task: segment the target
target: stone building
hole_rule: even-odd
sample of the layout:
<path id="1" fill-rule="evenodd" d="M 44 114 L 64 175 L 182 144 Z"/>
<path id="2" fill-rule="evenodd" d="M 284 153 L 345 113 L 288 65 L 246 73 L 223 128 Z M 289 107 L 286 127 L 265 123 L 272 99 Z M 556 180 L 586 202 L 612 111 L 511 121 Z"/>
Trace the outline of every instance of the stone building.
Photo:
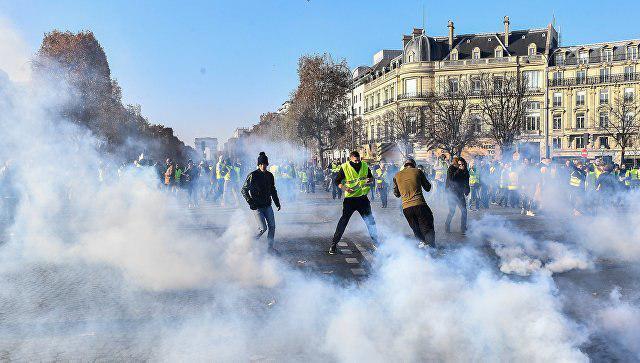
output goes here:
<path id="1" fill-rule="evenodd" d="M 576 156 L 583 152 L 579 138 L 588 132 L 597 136 L 597 141 L 588 145 L 596 147 L 605 142 L 593 127 L 600 114 L 597 109 L 600 92 L 605 88 L 611 92 L 638 92 L 638 79 L 636 69 L 638 54 L 638 41 L 631 41 L 560 48 L 558 33 L 551 24 L 541 29 L 511 30 L 508 16 L 503 18 L 503 32 L 468 34 L 456 34 L 453 21 L 448 21 L 448 36 L 430 36 L 421 29 L 414 29 L 411 34 L 402 36 L 402 50 L 384 50 L 377 53 L 372 66 L 361 66 L 354 72 L 353 89 L 357 99 L 352 96 L 351 122 L 358 129 L 354 133 L 357 145 L 368 159 L 397 158 L 396 138 L 386 124 L 385 113 L 404 106 L 428 106 L 441 82 L 464 82 L 472 89 L 471 102 L 480 102 L 482 90 L 478 80 L 481 76 L 519 75 L 526 80 L 529 94 L 522 134 L 517 143 L 519 151 L 532 158 Z M 482 147 L 469 149 L 468 154 L 494 155 L 495 145 L 487 139 L 481 142 Z M 411 145 L 411 152 L 418 158 L 426 158 L 438 152 L 426 148 L 416 142 Z M 482 114 L 478 114 L 478 131 L 483 132 L 487 125 L 481 121 Z M 617 151 L 609 140 L 607 152 L 612 155 Z M 555 104 L 554 95 L 560 93 L 562 100 L 561 104 Z M 576 96 L 586 101 L 575 106 Z M 581 122 L 581 116 L 586 120 L 583 129 Z M 606 82 L 599 82 L 601 74 Z M 364 111 L 356 113 L 362 106 Z M 356 107 L 356 102 L 363 102 Z"/>

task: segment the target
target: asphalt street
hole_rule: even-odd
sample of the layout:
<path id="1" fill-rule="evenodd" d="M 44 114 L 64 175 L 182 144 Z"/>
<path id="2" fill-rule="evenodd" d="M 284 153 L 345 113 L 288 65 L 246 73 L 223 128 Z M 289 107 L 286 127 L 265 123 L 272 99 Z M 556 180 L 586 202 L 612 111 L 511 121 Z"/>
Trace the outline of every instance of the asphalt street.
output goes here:
<path id="1" fill-rule="evenodd" d="M 206 290 L 161 292 L 135 291 L 124 289 L 107 266 L 92 266 L 88 274 L 86 266 L 75 267 L 35 264 L 18 275 L 3 275 L 4 282 L 11 281 L 14 290 L 0 292 L 0 360 L 48 360 L 52 357 L 63 360 L 142 360 L 158 358 L 155 348 L 163 334 L 157 327 L 157 320 L 161 317 L 163 329 L 170 329 L 188 317 L 196 316 L 204 306 L 225 311 L 224 302 L 217 303 L 219 297 Z M 294 201 L 284 198 L 282 211 L 276 212 L 276 247 L 280 254 L 277 258 L 293 268 L 339 285 L 356 286 L 369 277 L 376 262 L 376 254 L 362 219 L 354 213 L 336 255 L 329 255 L 327 251 L 341 211 L 341 200 L 332 200 L 328 192 L 314 194 L 299 194 Z M 607 298 L 615 287 L 625 292 L 640 291 L 638 267 L 599 259 L 594 268 L 567 272 L 554 275 L 564 312 L 577 321 L 586 324 L 591 317 L 591 307 Z M 208 202 L 194 209 L 186 209 L 176 217 L 184 231 L 201 236 L 203 240 L 214 240 L 225 232 L 230 225 L 242 223 L 253 229 L 253 220 L 244 203 L 237 207 L 221 207 Z M 501 216 L 525 233 L 539 240 L 564 241 L 567 237 L 557 220 L 552 223 L 543 216 L 532 217 L 520 215 L 519 210 L 491 206 L 489 210 L 469 212 L 469 219 L 477 221 L 488 215 Z M 453 233 L 444 233 L 445 205 L 431 201 L 435 217 L 437 250 L 425 251 L 436 258 L 473 243 L 485 253 L 488 261 L 493 261 L 498 274 L 498 259 L 493 250 L 483 241 L 471 241 L 469 236 L 459 233 L 457 215 L 452 225 Z M 379 199 L 373 202 L 373 211 L 384 243 L 385 236 L 404 235 L 411 241 L 411 232 L 401 212 L 399 201 L 391 196 L 388 208 L 381 208 Z M 243 310 L 247 315 L 266 314 L 271 306 L 278 303 L 267 288 L 245 296 Z M 624 353 L 604 342 L 603 338 L 594 335 L 582 349 L 597 361 L 619 360 Z M 515 280 L 527 277 L 507 276 Z M 266 244 L 264 238 L 254 243 Z M 133 307 L 129 301 L 137 301 Z"/>

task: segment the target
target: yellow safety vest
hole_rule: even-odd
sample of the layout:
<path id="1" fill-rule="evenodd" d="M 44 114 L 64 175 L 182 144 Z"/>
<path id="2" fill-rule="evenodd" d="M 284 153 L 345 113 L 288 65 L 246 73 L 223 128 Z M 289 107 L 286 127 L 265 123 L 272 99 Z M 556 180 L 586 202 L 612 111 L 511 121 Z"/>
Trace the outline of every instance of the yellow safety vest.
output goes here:
<path id="1" fill-rule="evenodd" d="M 216 165 L 216 178 L 219 179 L 223 178 L 222 173 L 222 169 L 224 165 L 223 166 L 222 162 L 218 162 Z"/>
<path id="2" fill-rule="evenodd" d="M 514 171 L 512 171 L 508 173 L 509 183 L 507 189 L 510 190 L 517 190 L 518 188 L 518 173 Z"/>
<path id="3" fill-rule="evenodd" d="M 582 185 L 582 180 L 576 175 L 579 174 L 575 171 L 572 171 L 570 176 L 570 180 L 569 182 L 571 186 L 576 187 L 581 187 Z"/>
<path id="4" fill-rule="evenodd" d="M 302 183 L 306 183 L 308 180 L 306 172 L 302 171 L 299 172 L 300 179 Z"/>
<path id="5" fill-rule="evenodd" d="M 377 184 L 382 184 L 385 180 L 387 176 L 387 172 L 385 170 L 384 174 L 381 169 L 377 169 L 376 172 L 378 178 L 376 181 Z"/>
<path id="6" fill-rule="evenodd" d="M 479 183 L 479 179 L 478 174 L 475 169 L 476 168 L 473 168 L 469 169 L 469 182 L 470 186 L 474 186 Z"/>
<path id="7" fill-rule="evenodd" d="M 361 166 L 359 172 L 358 172 L 351 166 L 349 162 L 344 163 L 340 166 L 344 172 L 345 176 L 344 182 L 347 187 L 354 190 L 351 192 L 345 192 L 345 198 L 360 197 L 368 194 L 371 188 L 367 185 L 369 168 L 367 162 L 361 162 Z"/>

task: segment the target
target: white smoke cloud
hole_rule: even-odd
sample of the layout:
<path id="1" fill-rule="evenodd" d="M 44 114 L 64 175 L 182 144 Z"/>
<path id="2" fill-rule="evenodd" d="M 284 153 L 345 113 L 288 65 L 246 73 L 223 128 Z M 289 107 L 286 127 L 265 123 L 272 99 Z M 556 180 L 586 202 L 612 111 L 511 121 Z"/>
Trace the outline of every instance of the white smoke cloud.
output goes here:
<path id="1" fill-rule="evenodd" d="M 7 77 L 16 82 L 24 82 L 29 80 L 31 67 L 30 62 L 30 53 L 29 48 L 11 22 L 7 19 L 0 16 L 0 56 L 0 80 L 3 73 L 7 75 Z"/>
<path id="2" fill-rule="evenodd" d="M 621 300 L 621 293 L 619 287 L 612 290 L 609 299 L 609 304 L 597 312 L 596 317 L 596 323 L 600 331 L 608 336 L 612 344 L 617 344 L 628 351 L 633 360 L 640 360 L 640 306 L 632 304 Z"/>
<path id="3" fill-rule="evenodd" d="M 580 247 L 546 240 L 539 241 L 522 232 L 512 224 L 507 222 L 503 217 L 489 215 L 471 223 L 471 235 L 478 243 L 489 242 L 491 247 L 500 259 L 500 270 L 507 274 L 515 274 L 523 276 L 527 276 L 537 271 L 544 270 L 554 273 L 560 273 L 576 269 L 582 270 L 593 268 L 594 264 L 592 258 L 587 251 Z"/>

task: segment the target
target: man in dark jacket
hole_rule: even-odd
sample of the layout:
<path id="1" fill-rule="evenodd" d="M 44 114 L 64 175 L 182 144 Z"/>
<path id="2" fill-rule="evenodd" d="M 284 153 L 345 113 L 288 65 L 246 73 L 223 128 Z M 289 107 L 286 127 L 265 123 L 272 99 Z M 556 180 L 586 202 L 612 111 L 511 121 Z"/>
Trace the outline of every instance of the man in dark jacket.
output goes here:
<path id="1" fill-rule="evenodd" d="M 446 183 L 445 187 L 447 191 L 449 211 L 446 220 L 445 226 L 446 232 L 450 232 L 450 225 L 457 206 L 461 210 L 461 232 L 466 234 L 467 218 L 467 213 L 466 196 L 470 193 L 469 178 L 469 174 L 466 162 L 463 158 L 454 157 L 452 164 L 448 169 Z"/>
<path id="2" fill-rule="evenodd" d="M 271 206 L 271 201 L 273 201 L 279 212 L 281 207 L 276 188 L 273 174 L 267 170 L 268 162 L 268 158 L 264 152 L 260 152 L 257 162 L 258 168 L 249 174 L 242 188 L 241 193 L 249 205 L 250 209 L 253 210 L 258 222 L 258 232 L 255 238 L 260 238 L 268 228 L 267 240 L 269 252 L 278 254 L 274 247 L 275 225 L 275 219 L 273 210 Z"/>
<path id="3" fill-rule="evenodd" d="M 433 215 L 423 196 L 422 189 L 428 192 L 432 188 L 423 171 L 417 168 L 414 159 L 407 159 L 404 164 L 404 169 L 397 173 L 393 179 L 394 189 L 393 191 L 395 196 L 402 199 L 403 213 L 416 238 L 420 241 L 419 247 L 423 248 L 427 246 L 435 247 L 435 241 L 434 222 Z"/>

